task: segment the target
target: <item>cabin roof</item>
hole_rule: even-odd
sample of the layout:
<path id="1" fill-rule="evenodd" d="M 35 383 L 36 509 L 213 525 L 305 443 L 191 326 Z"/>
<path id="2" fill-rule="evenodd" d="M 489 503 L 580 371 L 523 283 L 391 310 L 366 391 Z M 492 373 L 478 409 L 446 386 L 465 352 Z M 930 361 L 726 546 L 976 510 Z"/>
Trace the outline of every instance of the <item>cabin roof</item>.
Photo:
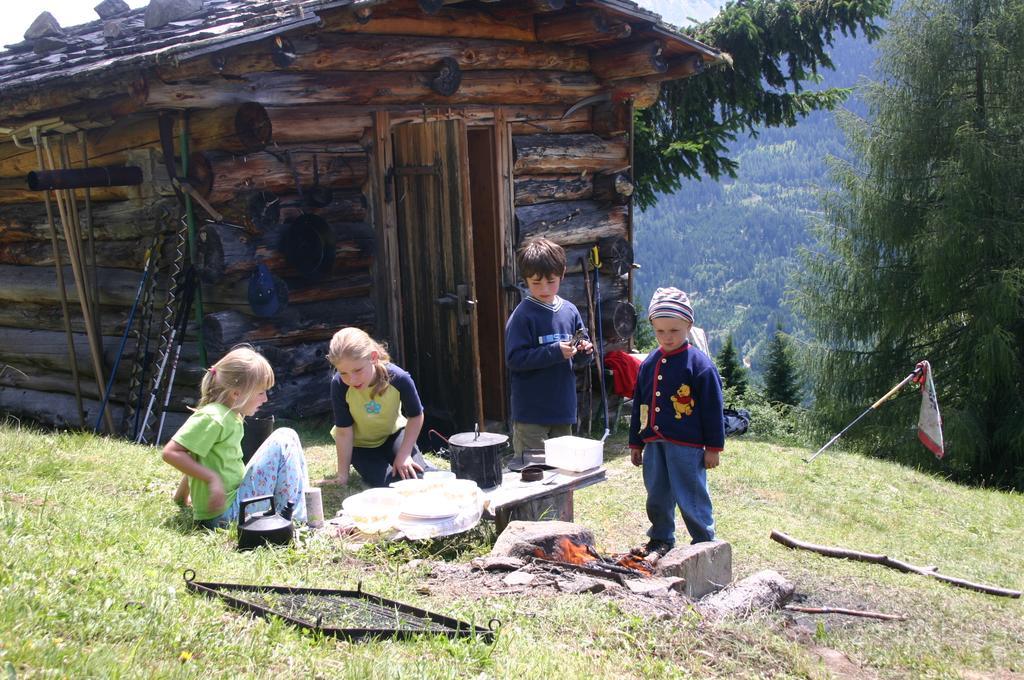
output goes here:
<path id="1" fill-rule="evenodd" d="M 370 7 L 387 3 L 391 0 L 205 0 L 200 10 L 191 16 L 156 27 L 145 28 L 147 7 L 132 9 L 108 19 L 100 19 L 6 46 L 6 51 L 0 52 L 0 97 L 17 97 L 42 88 L 48 89 L 59 84 L 118 75 L 158 65 L 172 65 L 293 30 L 317 25 L 323 12 L 346 6 Z M 632 37 L 657 38 L 665 41 L 667 53 L 677 55 L 696 52 L 707 62 L 721 56 L 717 50 L 685 36 L 653 13 L 628 0 L 579 0 L 577 7 L 592 7 L 607 15 L 631 22 L 636 27 Z"/>

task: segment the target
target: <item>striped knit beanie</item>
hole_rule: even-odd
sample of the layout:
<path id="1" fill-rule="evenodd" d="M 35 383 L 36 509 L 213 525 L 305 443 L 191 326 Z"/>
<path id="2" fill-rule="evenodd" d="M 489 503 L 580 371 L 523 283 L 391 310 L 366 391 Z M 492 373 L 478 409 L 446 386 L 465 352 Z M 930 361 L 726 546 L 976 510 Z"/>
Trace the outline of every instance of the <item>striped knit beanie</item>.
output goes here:
<path id="1" fill-rule="evenodd" d="M 648 318 L 652 320 L 656 318 L 680 318 L 693 323 L 694 319 L 693 309 L 686 293 L 674 287 L 657 288 L 648 306 Z"/>

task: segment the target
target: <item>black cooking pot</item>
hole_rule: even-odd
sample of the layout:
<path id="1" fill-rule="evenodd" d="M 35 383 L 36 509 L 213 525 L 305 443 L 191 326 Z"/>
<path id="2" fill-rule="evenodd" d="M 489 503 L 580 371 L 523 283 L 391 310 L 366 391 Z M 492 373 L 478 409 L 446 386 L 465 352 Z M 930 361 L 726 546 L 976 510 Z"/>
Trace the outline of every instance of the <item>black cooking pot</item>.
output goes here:
<path id="1" fill-rule="evenodd" d="M 457 478 L 474 480 L 482 490 L 500 485 L 502 480 L 502 454 L 508 444 L 508 436 L 502 434 L 481 432 L 470 432 L 453 435 L 448 441 L 451 467 Z"/>
<path id="2" fill-rule="evenodd" d="M 289 264 L 310 281 L 320 280 L 331 273 L 335 259 L 336 239 L 333 229 L 323 218 L 313 214 L 303 214 L 289 221 L 282 236 L 281 247 Z"/>
<path id="3" fill-rule="evenodd" d="M 239 510 L 238 539 L 238 550 L 250 550 L 262 545 L 288 545 L 293 539 L 293 525 L 291 519 L 294 504 L 290 501 L 281 514 L 277 514 L 273 496 L 267 495 L 245 499 L 241 502 Z M 249 505 L 266 500 L 270 500 L 270 509 L 264 512 L 246 516 L 245 509 Z"/>

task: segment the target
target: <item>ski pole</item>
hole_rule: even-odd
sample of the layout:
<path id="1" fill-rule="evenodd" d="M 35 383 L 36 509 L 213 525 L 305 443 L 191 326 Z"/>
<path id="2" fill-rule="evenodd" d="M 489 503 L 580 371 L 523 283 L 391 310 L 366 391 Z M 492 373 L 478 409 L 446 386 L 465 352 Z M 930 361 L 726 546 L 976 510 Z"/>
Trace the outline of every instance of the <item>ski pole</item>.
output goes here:
<path id="1" fill-rule="evenodd" d="M 181 308 L 180 306 L 174 320 L 168 339 L 167 348 L 161 359 L 160 364 L 155 375 L 153 390 L 151 394 L 134 443 L 141 443 L 145 437 L 145 433 L 149 425 L 149 419 L 159 394 L 161 382 L 172 350 L 178 334 L 178 328 L 181 316 Z M 184 291 L 184 280 L 179 285 Z"/>
<path id="2" fill-rule="evenodd" d="M 601 306 L 600 287 L 599 283 L 601 262 L 599 245 L 595 244 L 590 251 L 590 259 L 594 270 L 595 324 L 597 336 L 596 355 L 598 366 L 598 373 L 601 396 L 604 423 L 605 427 L 601 441 L 604 442 L 610 434 L 610 429 L 605 376 L 605 367 L 603 361 L 603 333 L 601 313 Z"/>
<path id="3" fill-rule="evenodd" d="M 820 454 L 842 436 L 846 432 L 869 413 L 893 396 L 901 388 L 920 374 L 922 369 L 918 367 L 910 374 L 875 402 L 856 418 L 845 427 L 809 458 L 802 459 L 806 463 L 810 463 Z"/>
<path id="4" fill-rule="evenodd" d="M 150 268 L 153 258 L 154 246 L 147 250 L 145 256 L 145 265 L 136 295 L 128 316 L 118 351 L 114 361 L 94 428 L 94 432 L 99 432 L 106 407 L 108 403 L 117 372 L 142 294 L 150 274 Z"/>

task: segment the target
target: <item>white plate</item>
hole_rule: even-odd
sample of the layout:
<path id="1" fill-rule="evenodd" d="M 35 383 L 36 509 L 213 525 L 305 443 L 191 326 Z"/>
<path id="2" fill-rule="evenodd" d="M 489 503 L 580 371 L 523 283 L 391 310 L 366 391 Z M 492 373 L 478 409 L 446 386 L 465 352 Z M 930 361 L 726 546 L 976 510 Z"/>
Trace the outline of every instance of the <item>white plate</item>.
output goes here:
<path id="1" fill-rule="evenodd" d="M 428 520 L 445 519 L 453 517 L 458 514 L 458 510 L 453 508 L 439 508 L 436 510 L 416 509 L 412 510 L 403 510 L 400 514 L 400 518 L 416 520 Z"/>
<path id="2" fill-rule="evenodd" d="M 446 522 L 451 520 L 454 515 L 442 517 L 415 517 L 412 515 L 398 515 L 398 520 L 396 524 L 399 528 L 404 525 L 410 524 L 418 526 L 422 525 L 443 524 Z"/>
<path id="3" fill-rule="evenodd" d="M 458 514 L 459 510 L 458 506 L 452 503 L 431 495 L 421 495 L 407 499 L 400 509 L 400 516 L 416 519 L 441 519 L 453 517 Z"/>

